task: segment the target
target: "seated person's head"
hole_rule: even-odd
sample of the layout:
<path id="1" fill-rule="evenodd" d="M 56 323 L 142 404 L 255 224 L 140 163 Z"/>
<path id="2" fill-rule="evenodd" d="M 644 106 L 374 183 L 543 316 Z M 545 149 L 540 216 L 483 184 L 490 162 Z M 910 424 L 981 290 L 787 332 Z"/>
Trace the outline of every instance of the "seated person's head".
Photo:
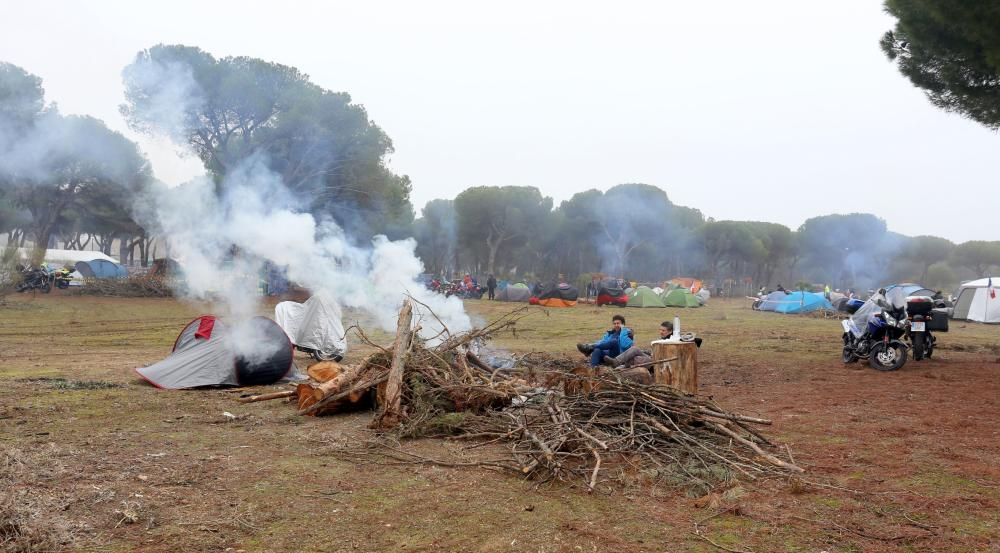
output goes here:
<path id="1" fill-rule="evenodd" d="M 673 323 L 669 321 L 665 321 L 660 324 L 659 329 L 659 333 L 660 339 L 666 339 L 670 337 L 673 332 Z"/>
<path id="2" fill-rule="evenodd" d="M 623 326 L 624 326 L 625 322 L 625 318 L 619 314 L 615 314 L 612 319 L 613 329 L 616 331 L 620 331 Z"/>

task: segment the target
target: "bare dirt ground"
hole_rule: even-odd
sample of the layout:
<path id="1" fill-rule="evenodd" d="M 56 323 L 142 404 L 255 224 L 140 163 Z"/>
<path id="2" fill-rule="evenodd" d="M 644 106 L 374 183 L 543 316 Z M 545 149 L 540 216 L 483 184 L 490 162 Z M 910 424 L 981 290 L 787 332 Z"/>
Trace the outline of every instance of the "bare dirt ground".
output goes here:
<path id="1" fill-rule="evenodd" d="M 369 412 L 322 418 L 296 417 L 293 407 L 280 401 L 243 405 L 234 400 L 246 390 L 158 391 L 140 381 L 131 370 L 163 358 L 183 324 L 209 308 L 169 300 L 92 298 L 54 294 L 11 298 L 0 310 L 0 551 L 755 551 L 1000 551 L 1000 327 L 954 322 L 934 358 L 889 374 L 839 363 L 839 325 L 833 320 L 752 312 L 740 301 L 717 301 L 696 310 L 621 309 L 642 340 L 651 339 L 658 321 L 680 314 L 684 327 L 706 338 L 700 358 L 702 390 L 730 409 L 775 420 L 767 434 L 788 445 L 797 463 L 808 470 L 803 478 L 729 483 L 710 497 L 639 473 L 632 484 L 591 495 L 568 483 L 538 485 L 484 469 L 372 465 L 331 456 L 334 445 L 368 437 Z M 616 310 L 583 305 L 561 310 L 537 309 L 495 344 L 512 352 L 545 351 L 573 354 L 575 342 L 596 337 Z M 461 458 L 466 444 L 443 440 L 416 440 L 400 446 L 434 458 Z M 512 305 L 470 301 L 467 309 L 483 321 L 505 313 Z M 372 333 L 375 340 L 391 341 L 385 333 Z M 355 347 L 348 362 L 366 353 Z"/>

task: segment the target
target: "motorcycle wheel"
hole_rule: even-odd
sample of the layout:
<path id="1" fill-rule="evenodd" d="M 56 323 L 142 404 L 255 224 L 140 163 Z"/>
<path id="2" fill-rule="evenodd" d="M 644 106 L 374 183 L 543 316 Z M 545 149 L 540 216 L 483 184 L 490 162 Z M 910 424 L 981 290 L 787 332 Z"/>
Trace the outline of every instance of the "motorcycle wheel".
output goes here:
<path id="1" fill-rule="evenodd" d="M 842 352 L 842 360 L 844 364 L 849 364 L 854 363 L 858 361 L 858 357 L 854 354 L 853 349 L 849 346 L 844 346 Z"/>
<path id="2" fill-rule="evenodd" d="M 921 361 L 925 355 L 925 337 L 923 332 L 916 332 L 911 334 L 913 353 L 914 361 Z"/>
<path id="3" fill-rule="evenodd" d="M 326 352 L 318 350 L 311 350 L 311 356 L 317 361 L 333 361 L 340 362 L 343 358 L 343 356 L 336 352 Z"/>
<path id="4" fill-rule="evenodd" d="M 890 371 L 897 370 L 905 364 L 907 357 L 907 352 L 905 347 L 892 347 L 884 343 L 880 342 L 872 347 L 869 359 L 869 365 L 876 370 L 885 371 Z"/>
<path id="5" fill-rule="evenodd" d="M 926 340 L 926 346 L 924 356 L 927 359 L 931 359 L 934 351 L 934 348 L 936 343 L 936 339 L 932 335 L 928 335 L 929 340 Z"/>
<path id="6" fill-rule="evenodd" d="M 50 293 L 52 288 L 50 283 L 47 281 L 41 285 L 41 291 L 46 294 Z"/>

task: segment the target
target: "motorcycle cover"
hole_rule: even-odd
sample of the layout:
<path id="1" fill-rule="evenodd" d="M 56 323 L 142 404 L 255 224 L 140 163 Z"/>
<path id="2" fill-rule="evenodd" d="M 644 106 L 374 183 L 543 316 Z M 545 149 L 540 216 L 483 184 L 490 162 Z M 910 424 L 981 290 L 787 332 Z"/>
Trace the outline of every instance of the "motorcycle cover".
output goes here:
<path id="1" fill-rule="evenodd" d="M 906 295 L 900 291 L 893 294 L 893 290 L 888 290 L 885 296 L 876 293 L 863 304 L 851 317 L 854 324 L 852 330 L 856 337 L 859 337 L 874 315 L 880 314 L 883 310 L 877 303 L 877 299 L 881 298 L 891 305 L 897 308 L 901 308 L 905 307 L 905 299 Z"/>
<path id="2" fill-rule="evenodd" d="M 347 344 L 340 306 L 329 293 L 321 292 L 315 294 L 304 303 L 288 301 L 278 303 L 275 307 L 275 320 L 295 345 L 302 347 L 325 352 L 339 351 L 343 355 L 347 350 Z"/>

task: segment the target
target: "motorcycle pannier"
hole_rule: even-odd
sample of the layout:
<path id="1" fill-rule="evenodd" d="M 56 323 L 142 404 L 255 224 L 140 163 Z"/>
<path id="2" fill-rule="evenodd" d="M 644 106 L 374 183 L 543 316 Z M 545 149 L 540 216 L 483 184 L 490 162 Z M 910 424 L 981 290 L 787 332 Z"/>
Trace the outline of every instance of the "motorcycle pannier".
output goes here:
<path id="1" fill-rule="evenodd" d="M 945 308 L 940 309 L 936 308 L 931 311 L 931 317 L 927 322 L 927 329 L 936 332 L 948 332 L 949 321 L 948 310 Z"/>

